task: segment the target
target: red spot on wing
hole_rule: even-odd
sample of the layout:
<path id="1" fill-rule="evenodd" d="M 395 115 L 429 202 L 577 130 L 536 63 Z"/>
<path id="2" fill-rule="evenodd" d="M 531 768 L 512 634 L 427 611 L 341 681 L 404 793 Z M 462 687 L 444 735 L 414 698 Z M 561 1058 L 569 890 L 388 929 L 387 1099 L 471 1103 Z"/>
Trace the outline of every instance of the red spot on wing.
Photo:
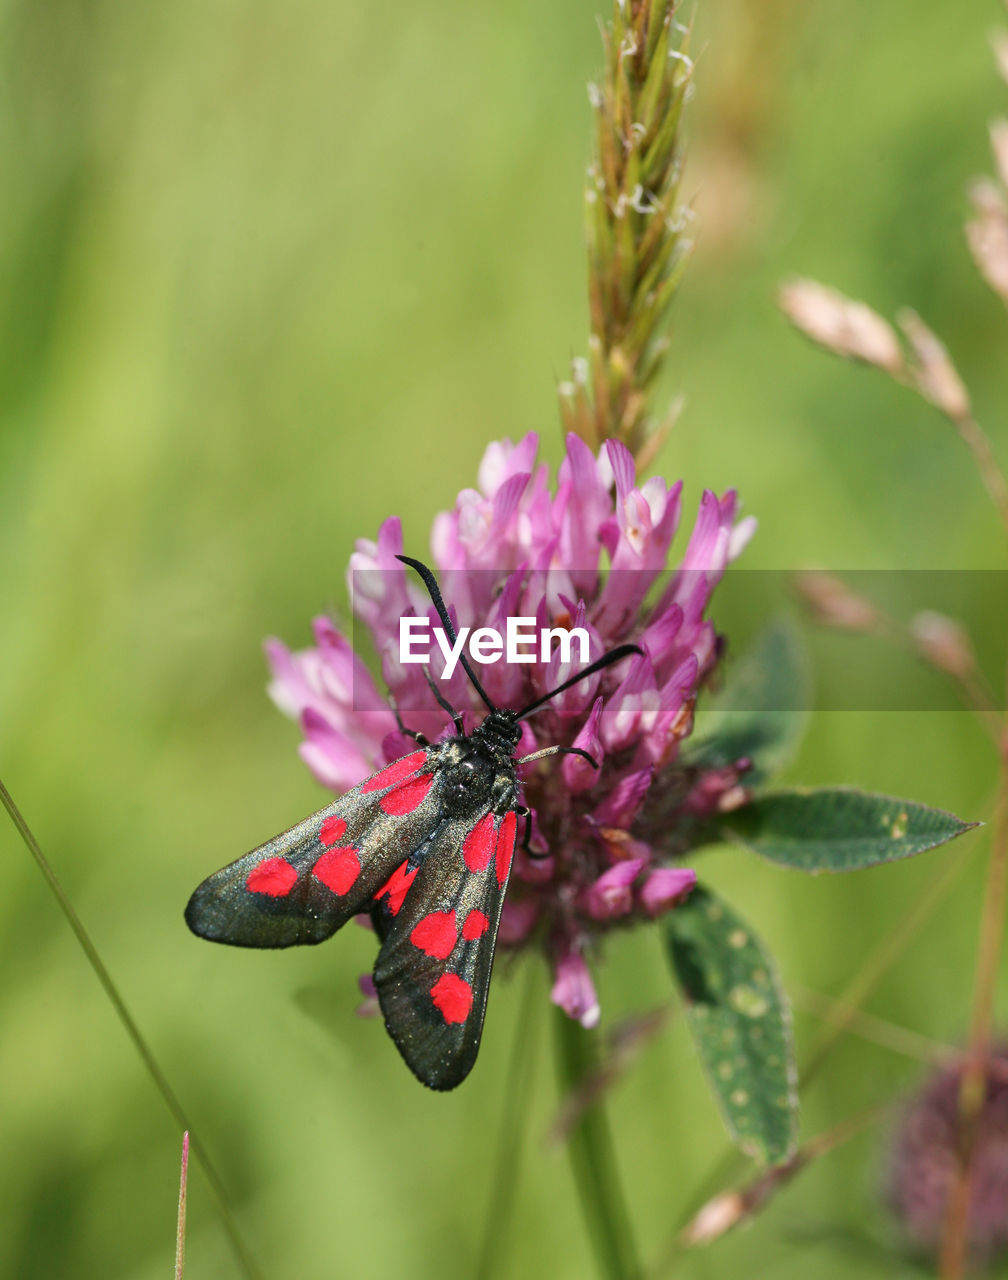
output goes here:
<path id="1" fill-rule="evenodd" d="M 455 910 L 444 912 L 433 912 L 422 918 L 414 927 L 410 934 L 410 940 L 417 948 L 438 959 L 446 959 L 451 953 L 458 939 L 458 930 Z"/>
<path id="2" fill-rule="evenodd" d="M 468 914 L 463 925 L 461 937 L 466 940 L 475 940 L 482 936 L 489 929 L 489 921 L 487 916 L 477 909 L 471 909 Z"/>
<path id="3" fill-rule="evenodd" d="M 447 1023 L 463 1023 L 468 1016 L 473 1002 L 473 991 L 469 983 L 455 974 L 444 973 L 431 988 L 430 993 L 434 1004 L 441 1013 Z"/>
<path id="4" fill-rule="evenodd" d="M 488 865 L 494 850 L 494 815 L 488 812 L 470 831 L 463 842 L 462 851 L 465 862 L 469 870 L 475 873 L 482 872 Z"/>
<path id="5" fill-rule="evenodd" d="M 499 885 L 503 886 L 508 877 L 514 852 L 517 820 L 516 815 L 513 811 L 509 811 L 505 816 L 501 824 L 496 847 L 496 873 Z"/>
<path id="6" fill-rule="evenodd" d="M 248 874 L 245 884 L 250 892 L 262 894 L 272 897 L 282 897 L 287 895 L 296 883 L 298 876 L 296 869 L 284 859 L 279 857 L 272 857 L 261 862 Z"/>
<path id="7" fill-rule="evenodd" d="M 380 799 L 379 806 L 389 816 L 404 816 L 414 811 L 425 799 L 433 780 L 433 774 L 426 774 L 402 783 Z"/>
<path id="8" fill-rule="evenodd" d="M 336 816 L 331 816 L 324 821 L 319 832 L 319 841 L 326 846 L 331 846 L 336 844 L 346 832 L 347 826 L 346 822 L 343 818 Z"/>
<path id="9" fill-rule="evenodd" d="M 419 869 L 418 867 L 409 867 L 407 859 L 397 868 L 386 882 L 374 895 L 374 900 L 378 900 L 387 893 L 388 897 L 386 905 L 388 910 L 393 916 L 398 913 L 408 890 Z"/>
<path id="10" fill-rule="evenodd" d="M 314 877 L 334 893 L 340 895 L 346 894 L 356 881 L 360 873 L 361 866 L 357 850 L 351 847 L 329 849 L 318 858 L 313 869 Z"/>
<path id="11" fill-rule="evenodd" d="M 426 761 L 426 751 L 417 751 L 394 762 L 364 782 L 360 788 L 361 794 L 383 789 L 410 776 L 418 771 Z"/>

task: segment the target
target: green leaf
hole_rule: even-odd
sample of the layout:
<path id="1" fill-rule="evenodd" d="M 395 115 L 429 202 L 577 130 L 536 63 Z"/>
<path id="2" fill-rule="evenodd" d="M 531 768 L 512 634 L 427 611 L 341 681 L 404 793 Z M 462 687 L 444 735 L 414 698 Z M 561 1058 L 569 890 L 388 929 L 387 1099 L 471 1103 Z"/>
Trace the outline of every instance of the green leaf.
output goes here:
<path id="1" fill-rule="evenodd" d="M 810 790 L 788 790 L 765 794 L 718 819 L 723 839 L 735 839 L 767 859 L 805 872 L 851 871 L 908 857 L 939 845 L 980 824 L 964 822 L 948 812 L 898 798 L 839 787 Z"/>
<path id="2" fill-rule="evenodd" d="M 748 756 L 753 762 L 753 769 L 746 774 L 746 784 L 757 784 L 779 770 L 789 760 L 806 727 L 810 694 L 810 679 L 804 651 L 795 629 L 783 619 L 765 629 L 731 669 L 725 686 L 710 708 L 698 714 L 696 726 L 679 759 L 686 764 L 706 768 L 722 768 Z"/>
<path id="3" fill-rule="evenodd" d="M 730 906 L 706 888 L 697 885 L 688 899 L 665 916 L 663 924 L 671 963 L 686 1000 L 687 1016 L 710 1082 L 731 1135 L 744 1152 L 771 1165 L 782 1162 L 793 1152 L 796 1140 L 798 1104 L 789 1007 L 770 956 L 758 938 Z"/>

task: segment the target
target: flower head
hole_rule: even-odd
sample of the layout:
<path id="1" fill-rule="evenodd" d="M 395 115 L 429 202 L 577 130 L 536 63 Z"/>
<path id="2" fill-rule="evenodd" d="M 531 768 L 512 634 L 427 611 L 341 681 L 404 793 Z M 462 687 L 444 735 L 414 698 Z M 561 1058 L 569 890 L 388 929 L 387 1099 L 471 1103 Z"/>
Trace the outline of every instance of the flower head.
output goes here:
<path id="1" fill-rule="evenodd" d="M 892 1147 L 888 1177 L 887 1199 L 912 1244 L 923 1253 L 936 1254 L 941 1244 L 949 1202 L 958 1174 L 961 1141 L 960 1094 L 964 1067 L 960 1064 L 938 1070 L 908 1104 Z M 973 1154 L 967 1233 L 970 1249 L 976 1261 L 985 1261 L 1008 1250 L 1008 1072 L 1008 1046 L 1003 1045 L 992 1050 Z"/>
<path id="2" fill-rule="evenodd" d="M 588 635 L 591 660 L 628 641 L 643 651 L 565 690 L 522 723 L 521 755 L 550 745 L 575 746 L 593 756 L 597 771 L 579 754 L 544 760 L 521 770 L 525 802 L 532 811 L 530 847 L 517 856 L 499 933 L 500 945 L 517 946 L 534 937 L 542 939 L 554 966 L 553 1000 L 588 1026 L 598 1020 L 598 1005 L 586 961 L 601 933 L 672 909 L 696 881 L 693 872 L 672 863 L 689 847 L 689 830 L 697 815 L 737 802 L 746 761 L 708 773 L 677 764 L 681 743 L 690 732 L 695 698 L 717 665 L 721 646 L 706 612 L 712 591 L 753 532 L 754 520 L 737 521 L 737 495 L 705 492 L 682 560 L 666 581 L 660 583 L 681 518 L 681 483 L 668 486 L 658 476 L 638 484 L 633 457 L 623 444 L 609 439 L 597 455 L 572 434 L 552 491 L 546 466 L 536 464 L 537 438 L 531 433 L 517 443 L 490 444 L 479 468 L 477 488 L 462 490 L 453 509 L 435 517 L 431 538 L 432 555 L 451 614 L 466 626 L 504 629 L 507 617 L 535 618 L 538 628 L 581 627 Z M 272 698 L 283 711 L 298 716 L 305 736 L 300 754 L 323 784 L 342 791 L 412 747 L 361 661 L 329 619 L 317 619 L 314 647 L 294 654 L 276 640 L 267 642 Z M 400 521 L 386 519 L 375 542 L 359 541 L 349 564 L 353 610 L 372 634 L 384 682 L 409 727 L 433 740 L 452 728 L 432 697 L 422 667 L 399 661 L 400 618 L 411 615 L 436 619 L 430 601 L 396 556 L 403 551 Z M 547 659 L 482 666 L 479 674 L 489 697 L 500 707 L 523 708 L 562 684 L 583 665 L 555 644 Z M 468 732 L 486 711 L 460 666 L 437 687 L 462 714 Z M 438 675 L 436 651 L 429 670 Z"/>

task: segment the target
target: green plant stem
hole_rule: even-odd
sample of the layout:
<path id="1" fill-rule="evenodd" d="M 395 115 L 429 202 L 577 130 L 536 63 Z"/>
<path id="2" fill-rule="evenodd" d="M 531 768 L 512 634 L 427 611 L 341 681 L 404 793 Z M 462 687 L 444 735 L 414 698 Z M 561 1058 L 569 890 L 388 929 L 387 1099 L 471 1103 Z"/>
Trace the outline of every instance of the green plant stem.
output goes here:
<path id="1" fill-rule="evenodd" d="M 530 1111 L 531 1088 L 537 1045 L 539 995 L 540 983 L 536 966 L 530 962 L 526 967 L 525 984 L 514 1036 L 501 1117 L 501 1129 L 493 1184 L 485 1219 L 478 1263 L 474 1273 L 477 1280 L 491 1280 L 504 1257 L 514 1202 L 520 1157 Z"/>
<path id="2" fill-rule="evenodd" d="M 935 1040 L 907 1028 L 867 1013 L 859 1008 L 838 1010 L 836 1001 L 824 993 L 792 982 L 788 988 L 793 1006 L 827 1020 L 841 1015 L 844 1033 L 931 1066 L 942 1065 L 963 1061 L 963 1055 L 961 1047 Z"/>
<path id="3" fill-rule="evenodd" d="M 618 1176 L 612 1139 L 602 1101 L 599 1097 L 585 1110 L 570 1131 L 568 1147 L 583 1214 L 594 1249 L 599 1273 L 611 1280 L 639 1280 L 642 1274 L 625 1200 Z M 589 1073 L 597 1070 L 597 1035 L 587 1031 L 558 1008 L 554 1015 L 557 1070 L 562 1097 L 575 1092 Z"/>
<path id="4" fill-rule="evenodd" d="M 1008 533 L 1008 482 L 999 466 L 988 437 L 970 413 L 967 412 L 952 419 L 961 438 L 972 454 L 984 484 Z"/>
<path id="5" fill-rule="evenodd" d="M 179 1101 L 123 999 L 110 974 L 54 871 L 5 785 L 0 780 L 0 799 L 47 883 L 116 1014 L 175 1122 L 182 1131 L 192 1131 Z M 259 1280 L 260 1273 L 229 1209 L 223 1183 L 201 1143 L 194 1137 L 190 1139 L 192 1154 L 205 1176 L 218 1206 L 222 1221 L 244 1273 L 253 1280 Z"/>
<path id="6" fill-rule="evenodd" d="M 940 1259 L 941 1280 L 960 1280 L 966 1273 L 968 1258 L 968 1232 L 975 1153 L 983 1105 L 986 1095 L 995 991 L 1003 944 L 1008 894 L 1008 733 L 1006 729 L 1000 765 L 1000 783 L 992 829 L 991 850 L 983 900 L 970 1036 L 959 1096 L 960 1144 L 958 1167 L 946 1214 Z"/>
<path id="7" fill-rule="evenodd" d="M 989 438 L 967 407 L 956 414 L 936 405 L 940 412 L 956 429 L 961 439 L 972 455 L 982 481 L 1008 534 L 1008 481 L 999 465 Z M 905 371 L 889 370 L 890 376 L 898 383 L 920 394 L 924 394 L 924 398 L 934 403 L 922 390 L 916 379 Z"/>

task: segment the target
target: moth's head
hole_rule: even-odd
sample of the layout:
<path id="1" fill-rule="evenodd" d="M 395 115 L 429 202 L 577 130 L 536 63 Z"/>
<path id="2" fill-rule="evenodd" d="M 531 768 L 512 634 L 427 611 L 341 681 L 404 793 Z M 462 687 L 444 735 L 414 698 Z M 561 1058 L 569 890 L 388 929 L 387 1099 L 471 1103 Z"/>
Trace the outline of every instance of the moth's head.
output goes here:
<path id="1" fill-rule="evenodd" d="M 493 710 L 484 720 L 479 728 L 485 738 L 498 742 L 512 754 L 521 737 L 521 730 L 518 713 L 507 708 Z"/>

